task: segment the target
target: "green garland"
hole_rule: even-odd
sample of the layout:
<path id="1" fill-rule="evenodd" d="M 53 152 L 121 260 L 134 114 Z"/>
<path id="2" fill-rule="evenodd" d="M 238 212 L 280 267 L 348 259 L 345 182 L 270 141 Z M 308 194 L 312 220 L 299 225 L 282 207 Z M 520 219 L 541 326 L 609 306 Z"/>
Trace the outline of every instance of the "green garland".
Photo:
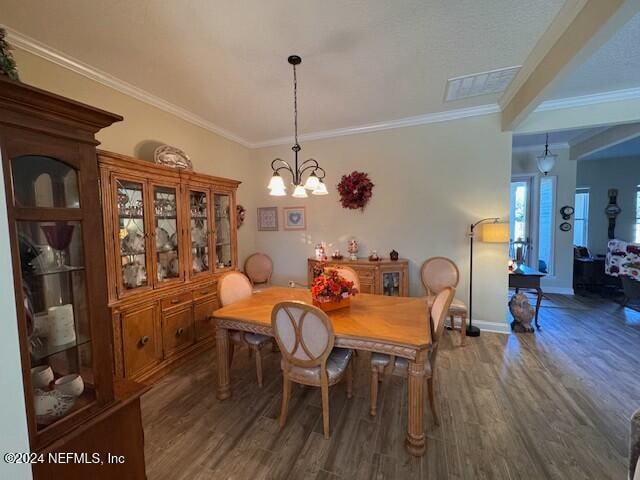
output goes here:
<path id="1" fill-rule="evenodd" d="M 10 46 L 5 39 L 6 35 L 6 32 L 4 28 L 0 28 L 0 75 L 7 75 L 10 79 L 18 81 L 19 77 L 18 72 L 16 67 L 16 63 L 10 51 L 11 47 Z"/>

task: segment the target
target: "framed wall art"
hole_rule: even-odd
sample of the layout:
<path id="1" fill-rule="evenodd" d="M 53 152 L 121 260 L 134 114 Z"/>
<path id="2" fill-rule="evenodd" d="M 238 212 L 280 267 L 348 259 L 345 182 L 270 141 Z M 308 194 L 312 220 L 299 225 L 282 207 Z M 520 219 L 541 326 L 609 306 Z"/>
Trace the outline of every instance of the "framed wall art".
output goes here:
<path id="1" fill-rule="evenodd" d="M 278 211 L 277 207 L 262 207 L 257 209 L 257 227 L 258 231 L 279 231 L 278 222 Z"/>
<path id="2" fill-rule="evenodd" d="M 283 207 L 284 230 L 306 230 L 306 214 L 305 207 Z"/>

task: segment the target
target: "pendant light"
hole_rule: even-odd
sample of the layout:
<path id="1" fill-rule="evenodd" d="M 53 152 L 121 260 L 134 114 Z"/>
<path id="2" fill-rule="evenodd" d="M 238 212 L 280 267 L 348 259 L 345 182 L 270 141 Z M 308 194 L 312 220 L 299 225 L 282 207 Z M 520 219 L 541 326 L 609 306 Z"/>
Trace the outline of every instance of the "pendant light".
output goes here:
<path id="1" fill-rule="evenodd" d="M 294 144 L 291 149 L 294 153 L 294 166 L 279 158 L 274 159 L 271 163 L 273 174 L 269 182 L 268 187 L 271 196 L 286 196 L 286 190 L 285 182 L 280 174 L 281 171 L 287 171 L 291 174 L 294 190 L 292 194 L 293 198 L 308 198 L 307 189 L 314 195 L 327 195 L 328 193 L 326 186 L 323 181 L 325 174 L 325 170 L 321 168 L 316 160 L 311 158 L 299 164 L 298 155 L 301 149 L 298 140 L 297 103 L 297 83 L 296 66 L 301 64 L 301 58 L 296 55 L 288 56 L 288 63 L 292 65 L 293 69 L 294 91 Z M 309 172 L 305 182 L 303 182 L 303 173 Z"/>
<path id="2" fill-rule="evenodd" d="M 556 154 L 552 154 L 549 150 L 549 135 L 547 132 L 546 137 L 545 150 L 543 154 L 537 156 L 537 165 L 540 172 L 546 176 L 553 168 L 556 162 L 558 155 Z"/>

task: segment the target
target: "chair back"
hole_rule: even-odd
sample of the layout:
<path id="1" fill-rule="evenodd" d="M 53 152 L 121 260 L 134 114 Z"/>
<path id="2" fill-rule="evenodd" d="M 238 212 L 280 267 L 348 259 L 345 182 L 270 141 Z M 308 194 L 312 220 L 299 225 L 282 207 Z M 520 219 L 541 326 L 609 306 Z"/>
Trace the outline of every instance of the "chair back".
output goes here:
<path id="1" fill-rule="evenodd" d="M 421 279 L 424 287 L 428 295 L 436 295 L 446 287 L 457 287 L 459 280 L 459 271 L 457 266 L 451 259 L 444 257 L 433 257 L 426 260 L 421 267 Z"/>
<path id="2" fill-rule="evenodd" d="M 355 288 L 360 292 L 360 283 L 359 278 L 356 271 L 352 268 L 347 266 L 333 266 L 329 267 L 326 267 L 325 270 L 336 270 L 341 277 L 348 281 L 353 282 Z"/>
<path id="3" fill-rule="evenodd" d="M 244 270 L 245 274 L 247 275 L 252 284 L 262 284 L 270 282 L 273 270 L 273 261 L 269 256 L 263 253 L 254 253 L 245 259 Z"/>
<path id="4" fill-rule="evenodd" d="M 284 361 L 297 366 L 306 367 L 322 366 L 321 372 L 325 372 L 326 361 L 334 346 L 335 335 L 330 319 L 323 311 L 318 308 L 300 301 L 287 301 L 276 304 L 272 311 L 271 320 L 274 336 L 279 347 Z"/>
<path id="5" fill-rule="evenodd" d="M 225 274 L 218 280 L 217 291 L 218 298 L 222 306 L 226 306 L 249 297 L 253 294 L 253 288 L 248 278 L 240 272 L 236 271 L 232 271 Z"/>
<path id="6" fill-rule="evenodd" d="M 430 320 L 432 339 L 432 346 L 431 361 L 432 367 L 435 362 L 435 358 L 437 354 L 437 349 L 444 330 L 445 320 L 449 314 L 449 309 L 455 295 L 455 288 L 451 287 L 444 287 L 437 295 L 433 303 L 430 313 Z"/>

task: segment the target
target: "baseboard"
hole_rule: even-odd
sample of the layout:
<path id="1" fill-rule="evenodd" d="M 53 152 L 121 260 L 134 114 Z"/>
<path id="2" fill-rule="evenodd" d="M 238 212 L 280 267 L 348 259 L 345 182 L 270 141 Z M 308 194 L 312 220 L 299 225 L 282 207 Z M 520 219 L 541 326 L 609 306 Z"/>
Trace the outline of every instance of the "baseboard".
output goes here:
<path id="1" fill-rule="evenodd" d="M 473 320 L 473 325 L 478 327 L 482 331 L 496 333 L 509 334 L 511 333 L 511 329 L 509 324 L 505 322 L 492 322 L 480 320 Z M 454 320 L 454 326 L 460 327 L 460 318 L 456 317 Z M 445 325 L 449 324 L 448 320 Z"/>
<path id="2" fill-rule="evenodd" d="M 543 293 L 561 294 L 566 295 L 574 295 L 574 290 L 573 288 L 561 287 L 543 287 Z"/>

